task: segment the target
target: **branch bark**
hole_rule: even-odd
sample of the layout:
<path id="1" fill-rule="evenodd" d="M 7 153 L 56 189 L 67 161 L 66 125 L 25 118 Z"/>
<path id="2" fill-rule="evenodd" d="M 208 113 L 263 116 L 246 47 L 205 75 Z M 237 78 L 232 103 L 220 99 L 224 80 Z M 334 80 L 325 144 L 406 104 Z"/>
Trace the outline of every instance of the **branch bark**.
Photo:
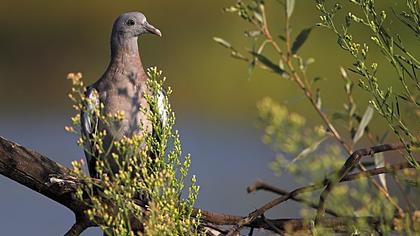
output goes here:
<path id="1" fill-rule="evenodd" d="M 351 155 L 349 157 L 346 162 L 337 174 L 331 178 L 327 179 L 321 183 L 306 186 L 298 188 L 265 204 L 261 207 L 252 212 L 246 217 L 242 219 L 235 225 L 230 229 L 228 235 L 233 235 L 237 232 L 243 227 L 253 222 L 257 219 L 267 211 L 276 206 L 284 202 L 297 197 L 300 194 L 306 192 L 314 191 L 321 188 L 324 188 L 323 195 L 328 194 L 330 190 L 332 183 L 338 183 L 343 181 L 343 179 L 350 171 L 360 160 L 364 156 L 371 155 L 375 153 L 383 152 L 400 149 L 404 148 L 404 145 L 400 143 L 393 144 L 388 144 L 380 145 L 368 148 L 360 149 L 356 151 Z M 317 213 L 321 212 L 325 215 L 325 205 L 323 201 L 322 202 L 322 197 L 326 197 L 321 195 Z M 323 222 L 322 217 L 317 217 L 317 223 L 322 224 Z"/>
<path id="2" fill-rule="evenodd" d="M 85 228 L 93 226 L 92 222 L 86 224 L 86 220 L 81 221 L 77 219 L 85 219 L 85 203 L 72 196 L 78 183 L 71 175 L 71 170 L 34 151 L 28 149 L 16 143 L 9 141 L 0 136 L 0 174 L 5 176 L 43 195 L 51 199 L 73 211 L 76 216 L 77 220 L 75 224 L 66 235 L 79 235 Z M 63 179 L 69 179 L 65 182 Z"/>
<path id="3" fill-rule="evenodd" d="M 347 176 L 352 169 L 359 163 L 362 157 L 367 156 L 372 156 L 376 153 L 378 153 L 395 150 L 399 150 L 405 148 L 405 145 L 402 143 L 394 143 L 390 144 L 386 144 L 360 149 L 352 153 L 347 159 L 343 166 L 338 172 L 328 179 L 323 191 L 320 196 L 317 214 L 315 221 L 316 224 L 325 214 L 325 202 L 327 197 L 331 191 L 335 184 L 341 182 L 343 178 Z M 403 214 L 403 210 L 397 207 L 398 211 L 401 217 Z"/>
<path id="4" fill-rule="evenodd" d="M 84 204 L 72 196 L 74 188 L 71 184 L 57 181 L 57 177 L 72 179 L 71 171 L 67 168 L 34 151 L 28 149 L 16 143 L 7 140 L 0 136 L 0 174 L 1 174 L 59 203 L 65 206 L 71 210 L 77 215 L 83 215 L 84 208 Z"/>
<path id="5" fill-rule="evenodd" d="M 71 170 L 51 160 L 43 155 L 0 137 L 0 174 L 5 176 L 65 206 L 75 214 L 75 223 L 65 235 L 68 236 L 75 236 L 79 235 L 86 229 L 97 225 L 94 222 L 90 221 L 85 213 L 87 209 L 86 203 L 75 197 L 74 193 L 83 182 L 71 175 Z M 274 206 L 286 200 L 295 198 L 300 193 L 317 189 L 328 184 L 325 182 L 318 185 L 311 185 L 299 188 L 291 192 L 286 192 L 286 195 L 267 204 L 249 215 L 248 217 L 225 214 L 196 209 L 194 215 L 199 211 L 201 212 L 202 228 L 208 229 L 207 233 L 210 235 L 223 235 L 229 232 L 217 225 L 233 225 L 243 227 L 260 228 L 270 230 L 274 232 L 281 232 L 287 229 L 302 230 L 309 229 L 312 225 L 304 219 L 266 219 L 263 215 L 264 212 Z M 345 232 L 346 226 L 362 218 L 346 217 L 328 217 L 320 219 L 320 224 L 332 229 L 337 232 Z M 366 176 L 375 175 L 379 173 L 383 173 L 411 167 L 405 164 L 398 165 L 400 166 L 380 168 L 368 172 L 351 175 L 341 179 L 343 181 L 347 181 Z M 363 218 L 368 222 L 375 224 L 379 223 L 380 219 L 370 218 Z"/>

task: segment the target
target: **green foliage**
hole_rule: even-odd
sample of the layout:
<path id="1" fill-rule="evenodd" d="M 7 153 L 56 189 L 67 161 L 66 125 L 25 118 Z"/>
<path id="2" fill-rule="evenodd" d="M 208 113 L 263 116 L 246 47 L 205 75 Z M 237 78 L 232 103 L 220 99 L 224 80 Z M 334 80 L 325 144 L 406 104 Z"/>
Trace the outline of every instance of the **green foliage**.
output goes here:
<path id="1" fill-rule="evenodd" d="M 356 146 L 368 141 L 370 146 L 381 144 L 387 139 L 397 139 L 405 144 L 405 157 L 416 170 L 408 170 L 386 174 L 400 186 L 405 186 L 406 190 L 399 189 L 405 197 L 401 198 L 388 192 L 386 177 L 380 174 L 380 185 L 373 177 L 353 181 L 349 184 L 340 184 L 334 187 L 326 203 L 327 209 L 339 216 L 360 217 L 359 220 L 347 222 L 346 230 L 347 234 L 364 235 L 390 234 L 392 230 L 402 234 L 418 234 L 419 230 L 415 225 L 420 202 L 412 197 L 419 193 L 419 164 L 414 152 L 419 148 L 420 86 L 417 76 L 420 65 L 416 54 L 418 50 L 408 48 L 399 34 L 394 33 L 387 23 L 389 12 L 377 10 L 374 0 L 351 0 L 345 5 L 330 1 L 316 0 L 316 7 L 322 13 L 320 25 L 331 30 L 338 36 L 337 44 L 354 58 L 353 67 L 348 69 L 340 68 L 344 91 L 343 109 L 333 109 L 323 106 L 319 78 L 310 79 L 307 69 L 315 60 L 311 58 L 303 58 L 299 54 L 303 45 L 309 41 L 312 27 L 303 28 L 294 40 L 291 36 L 291 18 L 298 19 L 299 13 L 294 11 L 295 1 L 282 0 L 274 1 L 240 0 L 224 11 L 236 14 L 247 22 L 253 28 L 245 33 L 245 38 L 252 38 L 252 45 L 244 48 L 251 48 L 243 59 L 248 63 L 251 71 L 257 67 L 270 71 L 296 85 L 319 117 L 320 123 L 314 124 L 307 122 L 305 118 L 270 98 L 263 98 L 257 105 L 259 111 L 258 126 L 263 132 L 262 140 L 276 152 L 276 159 L 270 164 L 275 174 L 288 174 L 294 176 L 296 182 L 320 184 L 339 170 L 348 156 L 352 153 Z M 398 1 L 406 5 L 407 9 L 398 14 L 396 9 L 392 9 L 397 18 L 412 31 L 417 44 L 419 33 L 419 2 L 415 0 Z M 394 89 L 378 74 L 379 64 L 375 58 L 369 58 L 369 46 L 372 42 L 393 69 L 394 73 L 388 77 L 397 79 L 399 88 Z M 350 34 L 350 27 L 353 23 L 369 29 L 368 41 L 356 42 L 355 38 L 361 38 Z M 384 160 L 384 154 L 375 154 L 375 163 L 363 163 L 358 169 L 377 168 L 389 165 Z M 357 88 L 368 93 L 371 97 L 369 104 L 363 104 L 366 110 L 359 109 L 361 101 L 352 95 Z M 370 124 L 376 112 L 389 125 L 376 132 L 371 129 Z M 279 5 L 284 11 L 284 22 L 271 21 L 266 12 L 278 12 Z M 346 9 L 354 9 L 356 5 L 356 11 L 346 14 L 343 25 L 339 26 L 334 17 Z M 308 222 L 312 222 L 316 212 L 308 207 L 303 207 L 301 214 Z M 316 203 L 320 192 L 310 192 L 301 195 L 307 203 Z M 311 233 L 316 235 L 333 234 L 330 230 L 314 224 Z M 276 38 L 271 35 L 271 28 L 284 28 L 284 36 Z M 218 38 L 217 43 L 226 42 L 227 48 L 235 53 L 240 52 L 237 48 L 223 39 Z M 347 74 L 349 70 L 358 77 L 359 87 L 354 86 L 353 78 Z M 379 222 L 372 222 L 364 216 L 379 219 Z M 395 137 L 388 137 L 389 133 L 394 133 Z M 333 5 L 327 8 L 327 2 Z M 267 11 L 268 7 L 276 10 Z M 286 231 L 293 233 L 292 229 Z"/>
<path id="2" fill-rule="evenodd" d="M 360 86 L 372 96 L 370 103 L 381 116 L 388 122 L 389 126 L 401 142 L 406 143 L 407 158 L 413 166 L 420 167 L 420 165 L 413 156 L 411 148 L 414 143 L 418 145 L 419 141 L 418 135 L 420 131 L 418 121 L 410 125 L 409 119 L 402 114 L 401 107 L 405 107 L 415 112 L 408 112 L 419 118 L 420 110 L 420 82 L 416 76 L 420 68 L 420 63 L 416 56 L 416 51 L 405 46 L 404 40 L 398 34 L 394 33 L 387 29 L 388 14 L 385 10 L 379 11 L 376 6 L 373 0 L 351 0 L 350 4 L 356 6 L 360 9 L 361 15 L 348 12 L 345 20 L 345 24 L 338 26 L 335 17 L 337 13 L 342 7 L 338 2 L 332 9 L 328 9 L 326 1 L 322 0 L 317 0 L 317 7 L 321 14 L 321 22 L 319 25 L 327 28 L 336 34 L 338 39 L 338 43 L 342 49 L 346 51 L 353 57 L 354 61 L 352 71 L 360 76 L 359 82 Z M 378 63 L 368 57 L 369 48 L 368 46 L 369 42 L 365 39 L 361 42 L 357 42 L 354 38 L 350 30 L 350 26 L 355 23 L 369 30 L 370 40 L 380 51 L 394 69 L 394 73 L 393 77 L 399 80 L 400 88 L 404 91 L 401 93 L 396 93 L 394 87 L 386 86 L 377 75 L 378 67 Z M 414 27 L 410 24 L 418 21 L 420 17 L 419 8 L 419 3 L 415 0 L 408 0 L 406 3 L 410 13 L 403 11 L 400 16 L 404 16 L 408 21 L 406 23 L 413 32 L 416 37 L 419 38 L 418 27 Z"/>
<path id="3" fill-rule="evenodd" d="M 298 35 L 293 43 L 291 50 L 292 54 L 296 54 L 299 49 L 305 42 L 308 38 L 311 31 L 312 31 L 312 26 L 311 28 L 307 28 L 302 30 Z"/>
<path id="4" fill-rule="evenodd" d="M 192 177 L 190 186 L 186 192 L 184 183 L 186 179 L 191 160 L 189 155 L 183 156 L 178 132 L 172 129 L 175 122 L 175 116 L 170 107 L 167 95 L 164 99 L 164 106 L 168 111 L 169 117 L 167 126 L 162 126 L 161 121 L 157 114 L 158 104 L 157 96 L 152 95 L 161 93 L 164 80 L 162 73 L 155 68 L 149 68 L 148 73 L 149 77 L 148 84 L 151 93 L 146 97 L 151 110 L 142 110 L 152 123 L 155 131 L 153 135 L 146 133 L 130 137 L 125 137 L 120 140 L 114 140 L 113 146 L 117 152 L 111 153 L 118 168 L 118 173 L 113 173 L 108 162 L 98 158 L 96 170 L 100 179 L 93 179 L 85 175 L 82 171 L 82 162 L 73 162 L 75 174 L 84 181 L 85 185 L 78 190 L 77 197 L 85 201 L 88 207 L 87 213 L 92 221 L 96 222 L 104 231 L 108 235 L 135 235 L 134 229 L 141 222 L 145 235 L 200 235 L 198 228 L 201 213 L 193 214 L 193 207 L 198 195 L 199 188 L 196 184 L 196 178 Z M 73 83 L 73 88 L 70 96 L 77 111 L 83 110 L 89 112 L 86 107 L 93 102 L 84 95 L 85 90 L 80 74 L 70 74 L 69 78 Z M 78 142 L 83 149 L 85 142 L 94 141 L 96 149 L 100 155 L 112 151 L 103 149 L 102 140 L 106 134 L 105 130 L 94 133 L 92 139 L 88 140 L 84 137 L 80 138 Z M 110 114 L 102 114 L 100 108 L 93 111 L 100 120 L 106 124 L 116 124 L 124 119 L 124 113 Z M 76 115 L 72 120 L 72 127 L 66 127 L 68 131 L 77 132 L 80 122 L 80 116 Z M 168 89 L 167 94 L 171 94 L 172 90 Z M 186 198 L 181 196 L 186 193 Z"/>
<path id="5" fill-rule="evenodd" d="M 326 135 L 322 127 L 316 127 L 312 129 L 307 127 L 306 120 L 303 116 L 293 112 L 289 112 L 287 108 L 278 104 L 270 98 L 266 97 L 260 101 L 257 105 L 259 111 L 258 124 L 259 127 L 264 130 L 263 142 L 266 144 L 271 146 L 275 151 L 279 151 L 293 155 L 297 158 L 303 157 L 309 154 L 307 150 L 308 149 L 302 150 L 302 147 L 307 147 L 314 143 L 319 143 L 318 140 L 324 140 Z"/>

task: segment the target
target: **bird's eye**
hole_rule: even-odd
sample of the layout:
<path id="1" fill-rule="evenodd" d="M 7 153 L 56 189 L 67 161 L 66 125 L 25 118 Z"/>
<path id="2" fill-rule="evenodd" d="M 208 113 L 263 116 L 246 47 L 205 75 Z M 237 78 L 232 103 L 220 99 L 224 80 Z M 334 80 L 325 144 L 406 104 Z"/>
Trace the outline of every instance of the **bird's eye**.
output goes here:
<path id="1" fill-rule="evenodd" d="M 135 24 L 134 20 L 130 19 L 125 23 L 129 26 L 131 26 L 135 25 Z"/>

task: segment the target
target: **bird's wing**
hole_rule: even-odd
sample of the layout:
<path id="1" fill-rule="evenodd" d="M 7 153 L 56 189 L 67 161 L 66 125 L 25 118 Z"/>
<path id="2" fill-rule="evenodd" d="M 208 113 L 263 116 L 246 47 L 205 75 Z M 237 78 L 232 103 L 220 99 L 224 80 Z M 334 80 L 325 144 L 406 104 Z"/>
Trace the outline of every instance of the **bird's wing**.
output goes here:
<path id="1" fill-rule="evenodd" d="M 97 152 L 94 144 L 92 140 L 92 135 L 97 132 L 98 126 L 98 117 L 96 116 L 96 112 L 99 108 L 100 105 L 98 93 L 94 88 L 88 86 L 86 93 L 85 92 L 86 99 L 83 105 L 83 109 L 81 109 L 81 127 L 82 135 L 85 141 L 84 144 L 84 150 L 86 158 L 89 171 L 91 177 L 96 177 L 96 157 Z"/>
<path id="2" fill-rule="evenodd" d="M 158 115 L 159 115 L 162 126 L 162 128 L 166 127 L 168 125 L 168 121 L 169 117 L 168 111 L 166 107 L 165 101 L 166 97 L 166 93 L 163 89 L 157 94 L 158 108 Z"/>

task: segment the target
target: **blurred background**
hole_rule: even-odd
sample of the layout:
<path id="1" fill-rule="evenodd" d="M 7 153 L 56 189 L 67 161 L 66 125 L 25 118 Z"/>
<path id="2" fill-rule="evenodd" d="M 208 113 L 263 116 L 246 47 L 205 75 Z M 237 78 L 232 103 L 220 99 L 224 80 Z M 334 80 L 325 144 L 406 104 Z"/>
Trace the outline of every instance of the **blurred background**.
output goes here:
<path id="1" fill-rule="evenodd" d="M 148 21 L 161 30 L 163 34 L 162 39 L 148 34 L 138 41 L 144 66 L 158 66 L 168 78 L 167 83 L 174 90 L 171 101 L 177 116 L 177 128 L 180 132 L 185 153 L 192 153 L 191 174 L 196 174 L 201 189 L 197 206 L 208 210 L 241 215 L 245 215 L 275 196 L 267 193 L 246 194 L 246 187 L 259 178 L 289 190 L 294 186 L 292 180 L 287 177 L 276 178 L 270 171 L 269 162 L 274 159 L 274 154 L 260 142 L 260 133 L 255 127 L 257 101 L 266 96 L 288 103 L 289 109 L 310 117 L 316 117 L 294 85 L 267 72 L 256 70 L 253 74 L 252 79 L 248 79 L 247 65 L 239 61 L 229 58 L 229 52 L 212 41 L 213 36 L 223 37 L 241 49 L 252 46 L 243 36 L 243 32 L 250 27 L 235 15 L 223 13 L 221 9 L 235 2 L 219 0 L 136 1 L 84 0 L 41 1 L 31 0 L 1 0 L 0 5 L 0 135 L 45 154 L 52 159 L 69 167 L 71 161 L 84 158 L 82 151 L 75 145 L 75 137 L 65 132 L 63 128 L 69 123 L 69 117 L 74 114 L 67 96 L 71 83 L 65 79 L 69 72 L 82 72 L 86 83 L 92 83 L 103 74 L 109 59 L 109 37 L 113 21 L 120 14 L 127 11 L 141 11 L 148 17 Z M 72 224 L 74 220 L 72 213 L 54 202 L 0 175 L 0 227 L 3 235 L 62 235 Z M 345 99 L 341 94 L 343 87 L 339 74 L 339 65 L 350 65 L 350 61 L 346 54 L 338 48 L 335 37 L 332 33 L 317 27 L 311 34 L 309 42 L 301 50 L 303 57 L 314 57 L 317 62 L 308 70 L 311 77 L 319 76 L 328 79 L 321 82 L 323 101 L 323 106 L 332 110 L 341 106 Z M 317 24 L 319 17 L 313 2 L 297 1 L 292 23 L 295 37 L 301 29 Z M 294 203 L 288 203 L 272 210 L 268 216 L 285 217 L 298 217 L 299 211 Z M 277 5 L 269 11 L 273 24 L 281 25 L 282 9 Z M 355 92 L 361 104 L 366 105 L 367 97 L 363 92 Z M 90 229 L 82 235 L 101 235 L 97 229 Z M 380 66 L 380 73 L 385 76 L 389 68 Z M 414 40 L 407 43 L 409 47 L 419 43 Z M 389 5 L 395 1 L 388 0 L 381 3 Z M 276 28 L 279 34 L 283 29 Z M 318 118 L 309 122 L 316 123 Z"/>

